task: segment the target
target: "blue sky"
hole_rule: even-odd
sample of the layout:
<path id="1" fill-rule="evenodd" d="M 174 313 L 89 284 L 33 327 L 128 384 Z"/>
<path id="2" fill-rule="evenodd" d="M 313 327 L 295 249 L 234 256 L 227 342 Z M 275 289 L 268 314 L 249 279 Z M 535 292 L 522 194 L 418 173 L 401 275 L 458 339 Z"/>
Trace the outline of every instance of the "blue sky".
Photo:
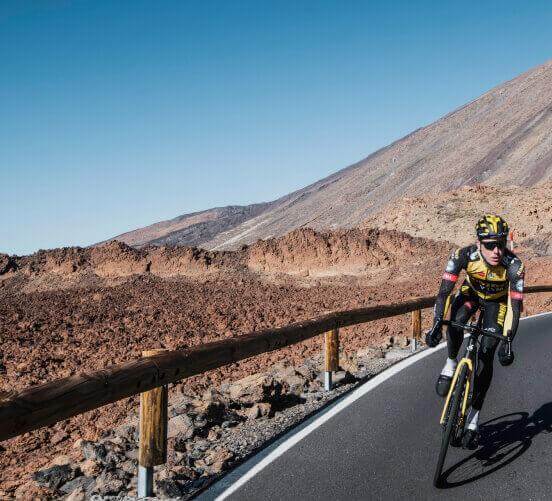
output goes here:
<path id="1" fill-rule="evenodd" d="M 42 248 L 89 244 L 144 225 L 209 207 L 269 201 L 343 168 L 414 129 L 427 124 L 492 87 L 552 58 L 552 7 L 549 2 L 443 2 L 207 1 L 5 1 L 0 2 L 0 215 L 0 252 L 23 254 Z"/>

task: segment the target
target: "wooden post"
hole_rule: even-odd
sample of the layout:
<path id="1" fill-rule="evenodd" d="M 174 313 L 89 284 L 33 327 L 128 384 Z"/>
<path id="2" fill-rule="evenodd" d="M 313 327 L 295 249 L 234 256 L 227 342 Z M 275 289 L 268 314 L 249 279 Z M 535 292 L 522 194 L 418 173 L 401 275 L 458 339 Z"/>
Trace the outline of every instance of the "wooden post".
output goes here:
<path id="1" fill-rule="evenodd" d="M 417 344 L 421 337 L 421 310 L 413 310 L 412 313 L 411 325 L 412 331 L 412 351 L 415 351 L 417 348 Z"/>
<path id="2" fill-rule="evenodd" d="M 139 465 L 138 484 L 138 497 L 144 497 L 153 496 L 153 467 L 166 463 L 167 453 L 168 398 L 167 386 L 162 386 L 140 394 L 139 454 L 138 461 Z M 149 357 L 166 351 L 158 349 L 145 351 L 141 353 L 143 357 Z"/>
<path id="3" fill-rule="evenodd" d="M 325 333 L 325 368 L 324 387 L 326 391 L 330 391 L 332 388 L 332 372 L 338 370 L 339 366 L 339 329 L 335 328 L 330 331 Z"/>

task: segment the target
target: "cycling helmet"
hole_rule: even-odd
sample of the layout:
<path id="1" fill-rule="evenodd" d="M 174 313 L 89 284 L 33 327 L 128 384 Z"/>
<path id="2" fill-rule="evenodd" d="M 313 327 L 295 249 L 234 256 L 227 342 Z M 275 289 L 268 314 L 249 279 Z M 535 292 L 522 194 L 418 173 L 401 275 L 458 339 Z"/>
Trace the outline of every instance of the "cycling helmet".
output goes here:
<path id="1" fill-rule="evenodd" d="M 479 240 L 488 239 L 506 240 L 509 232 L 509 226 L 499 215 L 485 214 L 478 222 L 476 226 L 476 232 Z"/>

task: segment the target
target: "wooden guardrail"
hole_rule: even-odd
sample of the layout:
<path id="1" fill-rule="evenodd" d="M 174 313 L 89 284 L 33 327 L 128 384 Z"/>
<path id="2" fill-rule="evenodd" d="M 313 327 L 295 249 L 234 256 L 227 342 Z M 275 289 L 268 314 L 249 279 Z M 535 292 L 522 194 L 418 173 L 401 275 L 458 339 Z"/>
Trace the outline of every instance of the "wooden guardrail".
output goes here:
<path id="1" fill-rule="evenodd" d="M 0 441 L 40 428 L 134 395 L 253 356 L 282 348 L 339 328 L 404 314 L 433 306 L 436 296 L 419 298 L 393 305 L 379 305 L 327 314 L 312 320 L 294 323 L 283 327 L 250 333 L 231 339 L 210 343 L 184 350 L 163 352 L 126 363 L 114 365 L 103 370 L 66 377 L 6 395 L 0 401 Z M 525 293 L 552 292 L 552 285 L 526 287 Z"/>
<path id="2" fill-rule="evenodd" d="M 250 333 L 231 339 L 210 343 L 184 350 L 168 351 L 125 363 L 112 366 L 99 371 L 71 376 L 28 388 L 20 392 L 9 395 L 0 402 L 0 441 L 37 429 L 131 396 L 256 355 L 292 345 L 334 329 L 407 313 L 432 306 L 436 297 L 424 297 L 395 305 L 381 305 L 327 314 L 316 319 L 292 324 L 279 328 Z"/>
<path id="3" fill-rule="evenodd" d="M 154 389 L 243 359 L 289 346 L 326 332 L 326 374 L 330 373 L 329 382 L 325 387 L 331 387 L 331 372 L 337 368 L 338 330 L 340 328 L 413 312 L 412 323 L 413 337 L 419 339 L 421 332 L 421 319 L 420 310 L 433 306 L 436 296 L 419 298 L 393 305 L 379 305 L 327 314 L 312 320 L 294 323 L 283 327 L 254 332 L 231 339 L 215 342 L 184 350 L 172 351 L 151 350 L 141 359 L 109 367 L 103 370 L 71 376 L 9 394 L 0 397 L 0 441 L 43 427 L 137 394 L 143 394 L 142 404 L 153 401 L 160 403 L 142 411 L 149 421 L 157 422 L 161 419 L 158 414 L 166 407 L 166 389 L 155 394 L 149 391 Z M 150 468 L 161 461 L 149 448 L 154 447 L 143 444 L 141 465 Z M 152 445 L 163 440 L 161 435 L 166 436 L 166 430 L 154 430 L 155 426 L 144 422 L 141 426 L 149 427 L 147 433 L 142 430 Z M 552 285 L 526 287 L 525 293 L 552 292 Z"/>

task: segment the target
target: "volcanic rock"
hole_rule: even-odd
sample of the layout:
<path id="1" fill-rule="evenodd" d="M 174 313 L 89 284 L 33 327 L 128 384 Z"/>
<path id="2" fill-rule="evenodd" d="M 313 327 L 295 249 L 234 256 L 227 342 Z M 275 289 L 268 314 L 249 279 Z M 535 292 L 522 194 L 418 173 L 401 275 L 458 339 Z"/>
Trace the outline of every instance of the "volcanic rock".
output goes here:
<path id="1" fill-rule="evenodd" d="M 66 463 L 65 465 L 55 465 L 46 469 L 38 471 L 33 475 L 33 479 L 40 485 L 48 488 L 54 490 L 58 489 L 63 484 L 73 479 L 77 475 L 77 471 Z"/>
<path id="2" fill-rule="evenodd" d="M 173 417 L 169 419 L 168 424 L 168 430 L 167 434 L 168 438 L 173 438 L 178 437 L 183 440 L 193 437 L 195 427 L 193 421 L 191 417 L 185 414 L 181 414 Z"/>

